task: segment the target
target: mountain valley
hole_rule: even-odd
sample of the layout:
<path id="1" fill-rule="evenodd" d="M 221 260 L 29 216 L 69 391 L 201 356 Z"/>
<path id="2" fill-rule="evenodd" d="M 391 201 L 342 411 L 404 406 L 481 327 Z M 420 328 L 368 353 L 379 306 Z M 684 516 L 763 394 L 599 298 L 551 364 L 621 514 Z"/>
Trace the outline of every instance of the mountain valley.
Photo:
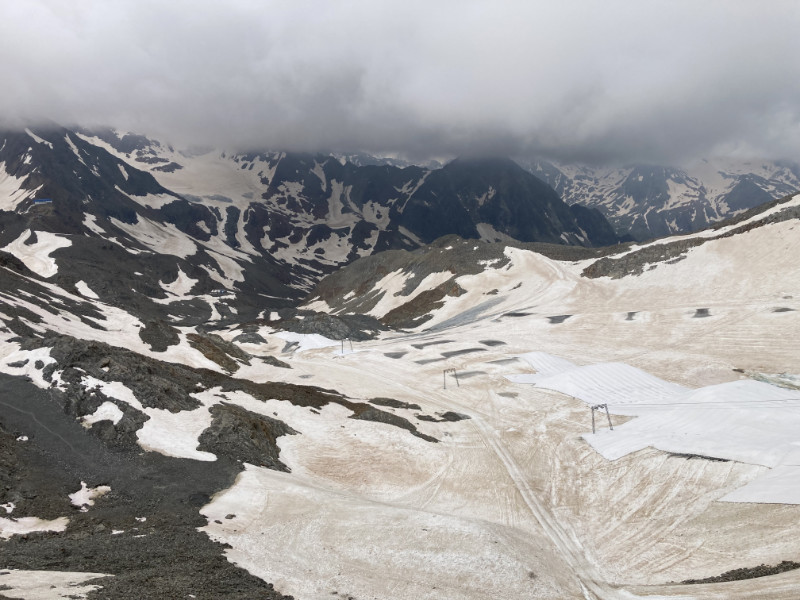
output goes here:
<path id="1" fill-rule="evenodd" d="M 458 159 L 440 167 L 278 152 L 181 151 L 141 135 L 53 126 L 0 134 L 0 584 L 0 598 L 572 598 L 584 600 L 794 598 L 800 585 L 798 530 L 800 519 L 800 377 L 796 339 L 800 329 L 800 196 L 793 166 L 749 178 L 731 167 L 718 186 L 686 172 L 681 193 L 640 204 L 630 185 L 668 189 L 680 174 L 637 167 L 604 175 L 540 166 L 537 177 L 508 159 Z M 675 197 L 705 202 L 703 217 L 686 218 L 687 205 Z"/>

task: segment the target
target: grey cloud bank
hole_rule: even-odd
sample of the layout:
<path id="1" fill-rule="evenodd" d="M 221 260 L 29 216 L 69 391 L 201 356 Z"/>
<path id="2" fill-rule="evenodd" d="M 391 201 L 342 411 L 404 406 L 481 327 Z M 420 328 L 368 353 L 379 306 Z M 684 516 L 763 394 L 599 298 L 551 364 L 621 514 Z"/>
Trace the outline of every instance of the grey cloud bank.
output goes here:
<path id="1" fill-rule="evenodd" d="M 555 159 L 605 163 L 654 161 L 681 164 L 702 156 L 729 155 L 800 159 L 800 3 L 719 1 L 502 2 L 283 2 L 265 1 L 195 2 L 30 0 L 0 4 L 0 82 L 0 119 L 16 123 L 48 118 L 61 123 L 106 124 L 167 138 L 178 144 L 197 144 L 236 148 L 365 151 L 418 158 L 464 154 L 541 154 Z"/>

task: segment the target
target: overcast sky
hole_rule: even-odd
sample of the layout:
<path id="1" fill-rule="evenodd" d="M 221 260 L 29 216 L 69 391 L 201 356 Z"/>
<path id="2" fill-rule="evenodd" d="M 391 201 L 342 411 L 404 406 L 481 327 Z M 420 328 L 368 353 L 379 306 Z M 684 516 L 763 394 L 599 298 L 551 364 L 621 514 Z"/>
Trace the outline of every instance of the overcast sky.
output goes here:
<path id="1" fill-rule="evenodd" d="M 733 155 L 800 160 L 800 2 L 720 0 L 444 1 L 229 0 L 214 2 L 198 0 L 12 0 L 0 2 L 0 117 L 8 120 L 48 118 L 61 123 L 106 124 L 160 136 L 178 144 L 201 144 L 235 149 L 250 148 L 391 152 L 416 158 L 467 154 L 540 154 L 562 160 L 620 163 L 648 161 L 683 165 L 700 156 Z"/>

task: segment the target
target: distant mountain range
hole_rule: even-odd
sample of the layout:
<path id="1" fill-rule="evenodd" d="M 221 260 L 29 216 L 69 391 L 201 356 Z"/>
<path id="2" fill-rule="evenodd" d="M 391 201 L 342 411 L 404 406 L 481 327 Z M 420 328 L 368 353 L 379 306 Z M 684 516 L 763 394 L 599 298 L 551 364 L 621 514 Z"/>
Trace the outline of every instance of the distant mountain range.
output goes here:
<path id="1" fill-rule="evenodd" d="M 255 317 L 265 305 L 281 307 L 298 300 L 322 277 L 358 257 L 396 248 L 413 249 L 448 234 L 489 241 L 508 239 L 594 246 L 616 243 L 620 239 L 598 211 L 566 205 L 549 186 L 510 160 L 458 160 L 438 169 L 371 164 L 357 165 L 335 156 L 272 152 L 233 154 L 221 151 L 182 151 L 143 136 L 106 131 L 72 130 L 54 126 L 0 133 L 0 250 L 14 243 L 29 252 L 57 239 L 51 260 L 71 265 L 53 276 L 70 290 L 81 281 L 111 305 L 137 306 L 143 314 L 162 314 L 158 302 L 169 306 L 174 319 L 219 319 L 209 295 L 236 291 L 236 300 L 231 309 Z"/>
<path id="2" fill-rule="evenodd" d="M 800 190 L 800 164 L 788 162 L 717 160 L 703 160 L 688 170 L 662 166 L 642 165 L 614 168 L 561 164 L 539 160 L 521 163 L 532 173 L 553 187 L 565 202 L 598 209 L 611 223 L 618 234 L 630 233 L 635 238 L 641 240 L 695 231 L 749 209 Z"/>

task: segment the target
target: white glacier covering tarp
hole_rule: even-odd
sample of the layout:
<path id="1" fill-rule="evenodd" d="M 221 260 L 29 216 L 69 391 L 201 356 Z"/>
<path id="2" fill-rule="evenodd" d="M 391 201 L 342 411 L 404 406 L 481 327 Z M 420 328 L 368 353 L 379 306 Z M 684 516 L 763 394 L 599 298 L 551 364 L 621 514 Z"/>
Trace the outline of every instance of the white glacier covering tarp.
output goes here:
<path id="1" fill-rule="evenodd" d="M 586 441 L 606 459 L 615 460 L 648 447 L 672 453 L 701 456 L 765 466 L 773 469 L 743 488 L 725 496 L 724 501 L 800 503 L 800 455 L 800 391 L 782 388 L 759 381 L 741 380 L 712 385 L 693 390 L 665 381 L 642 370 L 623 363 L 601 363 L 584 366 L 576 366 L 560 358 L 537 352 L 520 356 L 539 373 L 508 376 L 514 383 L 526 383 L 572 396 L 593 406 L 606 405 L 611 414 L 637 417 L 610 430 L 602 417 L 597 421 L 601 426 L 596 433 L 584 434 Z"/>

